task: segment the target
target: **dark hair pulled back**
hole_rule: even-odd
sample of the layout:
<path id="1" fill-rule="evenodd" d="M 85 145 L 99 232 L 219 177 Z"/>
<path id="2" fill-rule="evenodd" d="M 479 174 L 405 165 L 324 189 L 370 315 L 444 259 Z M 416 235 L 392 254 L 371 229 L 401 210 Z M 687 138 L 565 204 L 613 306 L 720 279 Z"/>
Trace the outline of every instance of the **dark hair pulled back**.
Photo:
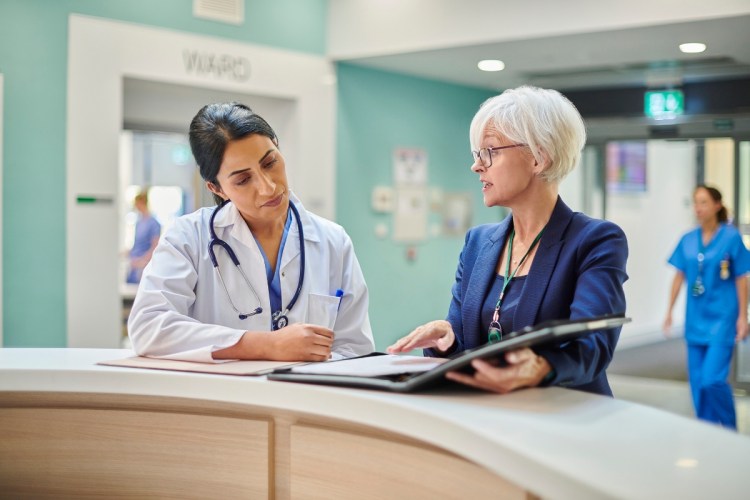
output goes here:
<path id="1" fill-rule="evenodd" d="M 726 207 L 723 205 L 721 192 L 716 188 L 701 184 L 696 187 L 695 192 L 696 192 L 700 189 L 707 191 L 710 197 L 716 202 L 721 203 L 721 207 L 717 214 L 717 219 L 719 223 L 726 223 L 728 220 L 728 213 Z"/>
<path id="2" fill-rule="evenodd" d="M 278 147 L 278 140 L 274 131 L 268 123 L 259 115 L 246 105 L 235 102 L 209 104 L 200 109 L 191 122 L 189 133 L 189 140 L 192 152 L 199 169 L 200 174 L 203 179 L 218 186 L 217 176 L 221 166 L 227 145 L 232 141 L 238 140 L 254 134 L 262 135 L 270 138 Z M 222 199 L 214 194 L 215 201 L 220 204 Z"/>

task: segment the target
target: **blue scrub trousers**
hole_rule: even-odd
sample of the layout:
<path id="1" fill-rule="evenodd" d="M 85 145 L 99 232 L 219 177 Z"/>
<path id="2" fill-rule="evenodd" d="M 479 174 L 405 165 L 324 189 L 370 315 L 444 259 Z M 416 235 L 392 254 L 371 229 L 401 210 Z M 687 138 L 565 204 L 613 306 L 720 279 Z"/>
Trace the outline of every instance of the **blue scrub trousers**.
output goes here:
<path id="1" fill-rule="evenodd" d="M 736 417 L 732 389 L 727 380 L 734 346 L 688 344 L 688 372 L 693 401 L 697 418 L 736 430 Z"/>

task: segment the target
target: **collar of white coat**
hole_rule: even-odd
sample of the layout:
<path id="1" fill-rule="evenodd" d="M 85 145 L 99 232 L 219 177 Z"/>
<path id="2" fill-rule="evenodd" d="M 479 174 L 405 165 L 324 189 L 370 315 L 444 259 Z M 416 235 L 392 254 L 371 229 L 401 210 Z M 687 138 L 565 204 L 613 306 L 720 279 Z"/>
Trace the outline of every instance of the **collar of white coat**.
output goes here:
<path id="1" fill-rule="evenodd" d="M 240 227 L 247 225 L 238 210 L 230 201 L 217 215 L 214 222 L 214 228 L 220 228 L 233 226 Z M 320 242 L 319 236 L 308 213 L 301 202 L 291 190 L 289 190 L 289 200 L 293 202 L 299 213 L 304 232 L 304 240 L 312 242 Z M 298 239 L 299 233 L 296 218 L 292 214 L 292 222 L 289 229 L 289 234 L 288 238 Z"/>

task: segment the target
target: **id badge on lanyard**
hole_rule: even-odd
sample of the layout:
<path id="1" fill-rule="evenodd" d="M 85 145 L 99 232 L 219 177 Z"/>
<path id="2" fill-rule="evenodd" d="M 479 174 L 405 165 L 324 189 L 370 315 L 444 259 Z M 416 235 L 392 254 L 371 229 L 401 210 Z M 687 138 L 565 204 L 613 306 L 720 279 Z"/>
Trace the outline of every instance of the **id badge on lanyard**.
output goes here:
<path id="1" fill-rule="evenodd" d="M 698 261 L 698 274 L 691 288 L 692 295 L 695 297 L 701 297 L 705 292 L 705 287 L 703 283 L 702 277 L 704 256 L 703 251 L 699 252 L 697 257 Z"/>
<path id="2" fill-rule="evenodd" d="M 702 277 L 703 275 L 703 265 L 705 258 L 705 249 L 703 243 L 702 235 L 698 234 L 699 242 L 699 250 L 697 255 L 698 267 L 698 271 L 696 279 L 691 287 L 691 292 L 694 297 L 698 297 L 702 296 L 705 292 L 705 288 Z"/>
<path id="3" fill-rule="evenodd" d="M 723 259 L 720 262 L 720 269 L 719 276 L 720 274 L 720 279 L 725 281 L 730 278 L 730 259 L 729 254 L 725 254 Z"/>

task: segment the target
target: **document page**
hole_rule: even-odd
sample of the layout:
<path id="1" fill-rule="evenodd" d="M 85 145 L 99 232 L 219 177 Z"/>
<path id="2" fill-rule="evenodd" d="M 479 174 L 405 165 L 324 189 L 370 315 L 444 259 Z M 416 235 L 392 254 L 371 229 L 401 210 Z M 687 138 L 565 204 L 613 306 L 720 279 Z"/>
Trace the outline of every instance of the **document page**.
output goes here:
<path id="1" fill-rule="evenodd" d="M 296 364 L 291 362 L 257 361 L 230 361 L 222 363 L 203 363 L 143 357 L 136 356 L 127 358 L 99 362 L 97 364 L 110 366 L 180 371 L 217 374 L 230 375 L 264 375 L 276 369 Z"/>
<path id="2" fill-rule="evenodd" d="M 372 356 L 329 362 L 306 364 L 293 367 L 290 371 L 294 373 L 370 377 L 424 372 L 433 369 L 449 359 L 424 357 L 392 355 L 377 355 Z"/>

